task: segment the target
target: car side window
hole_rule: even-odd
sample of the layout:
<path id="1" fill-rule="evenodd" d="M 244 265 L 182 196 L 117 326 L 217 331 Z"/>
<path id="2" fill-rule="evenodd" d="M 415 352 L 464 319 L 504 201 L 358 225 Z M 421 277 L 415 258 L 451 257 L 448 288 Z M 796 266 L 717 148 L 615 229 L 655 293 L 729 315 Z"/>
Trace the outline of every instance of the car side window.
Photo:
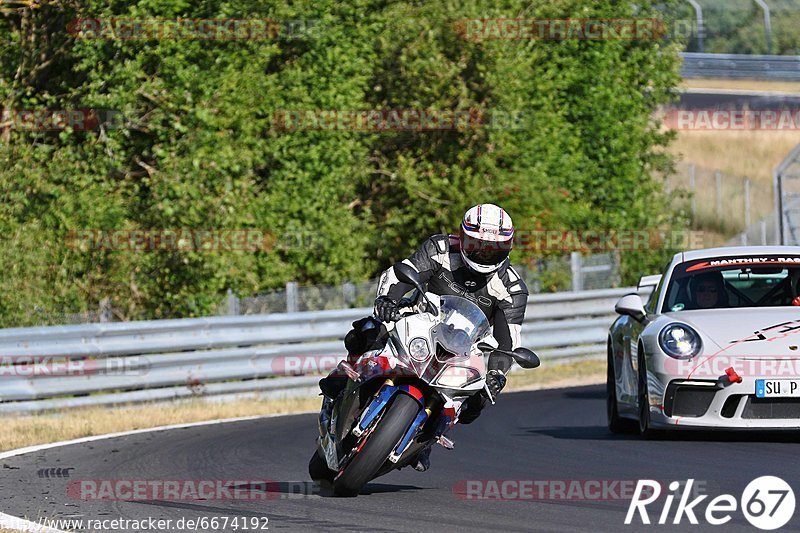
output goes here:
<path id="1" fill-rule="evenodd" d="M 649 314 L 656 313 L 656 307 L 659 296 L 662 289 L 668 268 L 670 264 L 669 261 L 666 266 L 662 270 L 663 274 L 659 281 L 659 282 L 650 295 L 646 304 L 645 305 L 645 311 Z"/>

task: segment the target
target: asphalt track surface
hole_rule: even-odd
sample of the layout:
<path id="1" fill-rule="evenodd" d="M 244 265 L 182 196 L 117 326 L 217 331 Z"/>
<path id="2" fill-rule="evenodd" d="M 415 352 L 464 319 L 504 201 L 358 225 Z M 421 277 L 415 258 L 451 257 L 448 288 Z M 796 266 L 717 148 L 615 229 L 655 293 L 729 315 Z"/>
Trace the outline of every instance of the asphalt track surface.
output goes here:
<path id="1" fill-rule="evenodd" d="M 112 519 L 231 517 L 268 517 L 270 531 L 650 531 L 654 528 L 663 531 L 756 531 L 737 509 L 730 524 L 718 527 L 690 525 L 684 516 L 681 526 L 623 525 L 630 500 L 485 500 L 465 499 L 465 480 L 633 480 L 649 478 L 666 482 L 691 478 L 703 483 L 710 497 L 696 508 L 701 516 L 710 498 L 727 492 L 738 500 L 748 481 L 763 475 L 776 475 L 788 481 L 800 498 L 800 449 L 793 434 L 683 433 L 663 441 L 643 441 L 635 436 L 612 436 L 605 427 L 603 386 L 567 389 L 507 394 L 470 426 L 457 427 L 452 433 L 456 450 L 434 449 L 431 469 L 423 474 L 407 468 L 373 480 L 357 498 L 336 498 L 309 482 L 306 471 L 316 432 L 314 415 L 296 415 L 133 435 L 49 449 L 4 460 L 0 472 L 0 510 L 13 516 Z M 67 495 L 68 482 L 87 480 L 149 479 L 272 480 L 262 500 L 126 501 L 83 501 Z M 71 479 L 39 478 L 38 469 L 72 466 Z M 786 528 L 800 531 L 800 506 Z M 651 506 L 650 518 L 657 522 L 664 499 Z"/>
<path id="2" fill-rule="evenodd" d="M 734 91 L 716 92 L 712 89 L 706 90 L 697 89 L 693 91 L 680 93 L 678 108 L 690 110 L 709 109 L 741 109 L 745 107 L 752 110 L 800 109 L 800 95 L 796 94 L 764 93 L 749 91 L 738 92 Z"/>

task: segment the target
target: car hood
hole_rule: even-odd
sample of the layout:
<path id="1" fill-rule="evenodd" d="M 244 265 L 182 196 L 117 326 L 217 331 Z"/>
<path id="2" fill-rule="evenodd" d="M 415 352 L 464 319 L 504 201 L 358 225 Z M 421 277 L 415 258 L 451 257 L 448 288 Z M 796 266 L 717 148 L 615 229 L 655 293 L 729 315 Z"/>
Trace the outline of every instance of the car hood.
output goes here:
<path id="1" fill-rule="evenodd" d="M 782 357 L 793 356 L 800 358 L 800 308 L 792 307 L 774 308 L 750 308 L 684 311 L 667 313 L 661 317 L 664 322 L 661 326 L 673 321 L 686 323 L 696 330 L 704 340 L 705 352 L 723 350 L 728 355 L 763 357 L 778 356 Z"/>

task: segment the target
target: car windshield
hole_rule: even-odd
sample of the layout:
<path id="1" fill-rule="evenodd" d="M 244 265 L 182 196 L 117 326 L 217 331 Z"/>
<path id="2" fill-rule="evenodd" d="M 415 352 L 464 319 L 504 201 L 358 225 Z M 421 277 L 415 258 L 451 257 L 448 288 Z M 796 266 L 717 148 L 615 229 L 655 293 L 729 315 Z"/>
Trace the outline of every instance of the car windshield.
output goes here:
<path id="1" fill-rule="evenodd" d="M 440 302 L 440 319 L 441 323 L 436 329 L 435 340 L 439 343 L 448 351 L 456 355 L 467 355 L 472 345 L 487 334 L 490 327 L 487 317 L 476 304 L 464 298 L 456 296 L 442 296 Z"/>
<path id="2" fill-rule="evenodd" d="M 770 307 L 800 305 L 798 282 L 800 278 L 800 256 L 764 256 L 762 257 L 727 257 L 707 258 L 679 264 L 674 270 L 667 291 L 662 312 L 675 312 L 688 310 L 755 307 Z"/>

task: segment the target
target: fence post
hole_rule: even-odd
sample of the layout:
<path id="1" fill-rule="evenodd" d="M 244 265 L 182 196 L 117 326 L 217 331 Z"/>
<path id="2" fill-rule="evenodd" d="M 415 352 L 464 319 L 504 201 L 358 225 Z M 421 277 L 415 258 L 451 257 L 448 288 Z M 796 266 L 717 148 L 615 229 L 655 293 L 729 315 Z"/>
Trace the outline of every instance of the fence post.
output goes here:
<path id="1" fill-rule="evenodd" d="M 703 14 L 701 5 L 695 0 L 688 0 L 694 9 L 696 14 L 697 28 L 697 34 L 698 52 L 704 52 L 704 31 Z"/>
<path id="2" fill-rule="evenodd" d="M 349 307 L 355 303 L 356 295 L 356 289 L 354 284 L 350 282 L 345 282 L 342 286 L 342 291 L 344 307 Z"/>
<path id="3" fill-rule="evenodd" d="M 112 312 L 111 300 L 109 297 L 105 297 L 99 302 L 98 317 L 98 321 L 102 323 L 111 322 L 113 317 Z"/>
<path id="4" fill-rule="evenodd" d="M 694 223 L 696 216 L 696 166 L 692 163 L 689 167 L 689 184 L 691 192 L 691 210 L 692 222 Z"/>
<path id="5" fill-rule="evenodd" d="M 772 54 L 772 39 L 771 16 L 769 7 L 764 0 L 755 0 L 756 4 L 762 9 L 764 16 L 764 22 L 765 36 L 767 48 L 767 54 Z"/>
<path id="6" fill-rule="evenodd" d="M 721 173 L 717 170 L 715 173 L 715 181 L 716 203 L 716 216 L 718 219 L 721 217 L 722 209 L 721 184 Z"/>
<path id="7" fill-rule="evenodd" d="M 285 289 L 286 299 L 286 312 L 288 313 L 297 312 L 299 308 L 298 301 L 298 286 L 297 282 L 291 281 L 286 283 Z"/>
<path id="8" fill-rule="evenodd" d="M 761 238 L 761 244 L 765 246 L 767 245 L 767 224 L 766 220 L 761 220 L 760 222 Z"/>
<path id="9" fill-rule="evenodd" d="M 745 229 L 749 228 L 751 223 L 751 211 L 750 188 L 750 181 L 748 177 L 744 177 L 744 219 Z"/>
<path id="10" fill-rule="evenodd" d="M 227 297 L 226 301 L 227 313 L 229 315 L 240 315 L 240 300 L 233 292 L 229 287 L 227 290 Z"/>
<path id="11" fill-rule="evenodd" d="M 583 284 L 581 266 L 582 268 L 582 257 L 580 252 L 571 252 L 570 259 L 572 283 L 572 291 L 579 291 L 583 290 Z"/>

